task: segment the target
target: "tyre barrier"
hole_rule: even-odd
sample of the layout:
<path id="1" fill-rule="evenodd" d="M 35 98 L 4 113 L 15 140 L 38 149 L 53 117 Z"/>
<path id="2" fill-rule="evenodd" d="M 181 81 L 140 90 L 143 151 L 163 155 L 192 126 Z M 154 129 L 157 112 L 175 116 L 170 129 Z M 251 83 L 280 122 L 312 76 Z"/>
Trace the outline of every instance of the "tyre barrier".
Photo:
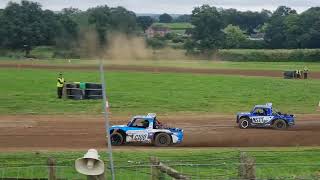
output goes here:
<path id="1" fill-rule="evenodd" d="M 102 85 L 101 84 L 91 83 L 86 83 L 85 87 L 86 85 L 86 89 L 102 89 Z"/>
<path id="2" fill-rule="evenodd" d="M 65 86 L 66 91 L 65 89 L 66 94 L 65 96 L 69 99 L 79 100 L 84 99 L 102 99 L 102 86 L 101 84 L 91 83 L 84 83 L 80 82 L 82 83 L 67 83 Z M 85 86 L 82 85 L 85 84 Z"/>
<path id="3" fill-rule="evenodd" d="M 295 77 L 295 71 L 286 71 L 283 73 L 284 79 L 294 79 Z"/>

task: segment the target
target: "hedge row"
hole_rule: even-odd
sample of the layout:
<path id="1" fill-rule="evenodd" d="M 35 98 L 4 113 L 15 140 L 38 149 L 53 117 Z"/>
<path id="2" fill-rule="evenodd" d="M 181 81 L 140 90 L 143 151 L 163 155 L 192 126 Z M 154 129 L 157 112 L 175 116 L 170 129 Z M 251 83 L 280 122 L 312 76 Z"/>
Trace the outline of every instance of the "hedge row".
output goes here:
<path id="1" fill-rule="evenodd" d="M 217 57 L 222 60 L 231 61 L 252 61 L 271 62 L 292 61 L 297 61 L 320 62 L 320 49 L 297 49 L 287 50 L 283 49 L 279 50 L 271 50 L 263 49 L 259 50 L 241 49 L 232 49 L 228 50 L 219 50 L 217 54 Z"/>

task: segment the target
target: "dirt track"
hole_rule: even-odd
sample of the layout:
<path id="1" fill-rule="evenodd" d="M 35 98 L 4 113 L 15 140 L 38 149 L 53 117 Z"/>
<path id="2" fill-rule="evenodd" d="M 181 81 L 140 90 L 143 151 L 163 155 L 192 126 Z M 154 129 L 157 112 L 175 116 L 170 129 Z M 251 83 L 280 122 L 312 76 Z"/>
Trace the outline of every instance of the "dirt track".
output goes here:
<path id="1" fill-rule="evenodd" d="M 320 146 L 320 115 L 299 115 L 296 126 L 285 131 L 279 131 L 271 129 L 253 129 L 243 130 L 236 127 L 233 116 L 211 115 L 200 117 L 196 116 L 174 117 L 158 117 L 164 122 L 173 126 L 184 128 L 185 134 L 185 140 L 179 147 L 247 147 L 276 146 Z M 44 150 L 77 150 L 91 148 L 102 148 L 105 146 L 103 117 L 95 116 L 30 116 L 0 116 L 0 151 Z M 112 117 L 112 124 L 123 124 L 127 122 L 119 119 L 127 119 L 130 117 Z M 135 148 L 144 148 L 147 146 L 139 146 Z M 126 149 L 129 147 L 117 147 Z"/>
<path id="2" fill-rule="evenodd" d="M 208 74 L 234 75 L 251 76 L 257 76 L 278 77 L 283 77 L 283 71 L 271 70 L 254 70 L 232 69 L 205 69 L 187 68 L 165 67 L 140 66 L 122 65 L 109 65 L 105 67 L 108 70 L 126 71 L 143 72 L 158 72 L 156 73 L 165 72 L 185 73 Z M 51 65 L 29 64 L 20 64 L 4 63 L 0 63 L 0 68 L 23 68 L 46 69 L 59 69 L 82 70 L 98 70 L 98 66 L 86 65 L 81 65 L 83 66 L 75 65 Z M 320 79 L 320 72 L 310 72 L 310 78 L 316 79 Z"/>

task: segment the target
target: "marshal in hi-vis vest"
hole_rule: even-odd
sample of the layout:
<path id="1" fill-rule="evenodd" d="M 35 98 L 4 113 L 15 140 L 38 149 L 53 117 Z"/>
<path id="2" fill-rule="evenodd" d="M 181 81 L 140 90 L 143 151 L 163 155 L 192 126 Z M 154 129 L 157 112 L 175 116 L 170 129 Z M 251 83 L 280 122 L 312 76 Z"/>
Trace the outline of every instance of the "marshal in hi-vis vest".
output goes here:
<path id="1" fill-rule="evenodd" d="M 58 78 L 57 81 L 57 87 L 63 87 L 64 85 L 64 78 Z"/>

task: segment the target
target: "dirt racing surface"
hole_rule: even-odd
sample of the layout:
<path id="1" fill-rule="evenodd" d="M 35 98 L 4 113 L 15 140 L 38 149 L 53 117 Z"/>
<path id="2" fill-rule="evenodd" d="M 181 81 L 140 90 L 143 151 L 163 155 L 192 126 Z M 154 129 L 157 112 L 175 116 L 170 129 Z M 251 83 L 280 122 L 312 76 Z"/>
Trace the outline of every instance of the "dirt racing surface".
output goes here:
<path id="1" fill-rule="evenodd" d="M 126 71 L 143 72 L 154 72 L 158 73 L 163 72 L 186 73 L 207 74 L 235 75 L 250 76 L 256 76 L 277 77 L 283 77 L 283 71 L 271 70 L 254 70 L 232 69 L 205 69 L 187 68 L 165 67 L 140 66 L 125 65 L 106 65 L 106 70 Z M 0 68 L 24 68 L 47 69 L 59 69 L 82 70 L 98 70 L 97 66 L 88 65 L 84 66 L 74 65 L 52 65 L 30 64 L 20 64 L 4 63 L 0 63 Z M 309 75 L 310 78 L 316 79 L 320 79 L 320 72 L 311 72 Z"/>
<path id="2" fill-rule="evenodd" d="M 228 115 L 181 116 L 176 117 L 168 116 L 158 116 L 159 120 L 171 126 L 183 128 L 185 133 L 184 142 L 178 147 L 252 147 L 275 146 L 320 146 L 320 114 L 316 115 L 298 115 L 295 126 L 286 130 L 260 129 L 239 129 L 235 123 L 235 117 Z M 0 151 L 46 150 L 79 150 L 91 148 L 104 148 L 106 144 L 104 127 L 105 127 L 103 118 L 99 116 L 48 116 L 36 116 L 32 115 L 10 116 L 2 115 L 0 118 Z M 113 124 L 125 124 L 130 117 L 111 117 Z M 128 149 L 132 146 L 127 145 L 118 148 Z M 150 146 L 141 145 L 134 148 L 145 148 Z"/>

